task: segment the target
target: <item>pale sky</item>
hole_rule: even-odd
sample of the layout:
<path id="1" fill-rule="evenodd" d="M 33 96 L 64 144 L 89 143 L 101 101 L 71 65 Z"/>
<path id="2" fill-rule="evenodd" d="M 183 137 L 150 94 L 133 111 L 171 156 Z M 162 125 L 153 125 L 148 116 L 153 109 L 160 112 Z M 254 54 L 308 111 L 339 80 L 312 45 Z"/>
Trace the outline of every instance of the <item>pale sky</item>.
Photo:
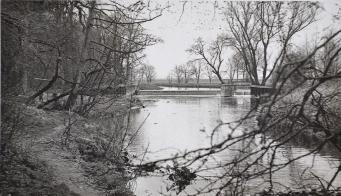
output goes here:
<path id="1" fill-rule="evenodd" d="M 162 6 L 170 5 L 169 9 L 165 10 L 162 16 L 150 22 L 144 24 L 144 26 L 148 32 L 162 39 L 164 43 L 159 43 L 153 46 L 148 47 L 145 52 L 147 56 L 145 61 L 156 68 L 157 78 L 166 78 L 176 64 L 177 65 L 182 64 L 191 59 L 194 59 L 186 51 L 193 43 L 196 38 L 201 37 L 206 41 L 212 41 L 217 35 L 226 31 L 226 27 L 219 5 L 223 4 L 224 0 L 154 0 L 154 4 L 156 2 Z M 311 25 L 308 31 L 301 34 L 298 39 L 305 40 L 321 35 L 326 32 L 326 26 L 331 26 L 334 28 L 341 28 L 340 20 L 338 21 L 333 20 L 333 15 L 340 11 L 341 3 L 339 0 L 322 0 L 322 5 L 324 8 L 319 17 L 319 21 Z M 184 12 L 182 12 L 184 2 L 188 2 L 185 5 Z"/>

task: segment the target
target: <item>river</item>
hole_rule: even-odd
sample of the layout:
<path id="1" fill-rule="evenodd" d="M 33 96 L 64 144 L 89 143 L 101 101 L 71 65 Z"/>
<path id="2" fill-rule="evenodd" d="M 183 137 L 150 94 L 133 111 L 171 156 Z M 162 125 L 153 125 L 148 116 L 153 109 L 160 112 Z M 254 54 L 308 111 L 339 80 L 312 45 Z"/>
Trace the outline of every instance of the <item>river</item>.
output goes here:
<path id="1" fill-rule="evenodd" d="M 136 138 L 129 148 L 130 153 L 141 157 L 147 147 L 149 152 L 145 157 L 145 161 L 155 160 L 171 156 L 178 152 L 186 150 L 191 150 L 210 145 L 210 135 L 212 130 L 221 122 L 228 122 L 236 120 L 245 115 L 250 109 L 250 97 L 241 95 L 229 98 L 217 96 L 158 96 L 141 96 L 140 98 L 146 107 L 132 113 L 132 130 L 135 130 L 142 125 Z M 331 178 L 337 167 L 341 159 L 336 154 L 330 153 L 327 149 L 326 153 L 320 153 L 308 156 L 292 163 L 288 166 L 274 174 L 273 180 L 285 185 L 276 187 L 281 191 L 284 186 L 294 188 L 303 183 L 300 175 L 308 166 L 317 175 L 327 180 Z M 164 177 L 152 176 L 150 177 L 140 177 L 136 179 L 134 186 L 135 193 L 139 196 L 148 195 L 160 195 L 160 192 L 167 193 L 167 187 L 171 183 Z M 309 148 L 302 145 L 289 145 L 282 146 L 276 159 L 284 159 L 296 157 L 308 152 Z M 252 194 L 263 189 L 262 182 L 263 179 L 257 179 L 247 185 Z M 217 157 L 221 160 L 227 160 L 231 158 L 233 152 L 225 152 Z M 247 124 L 242 126 L 241 129 L 251 129 L 257 126 L 255 121 L 249 121 Z M 198 187 L 203 186 L 202 182 L 194 182 L 185 190 L 189 190 Z M 335 181 L 334 186 L 341 186 L 341 177 L 339 176 Z M 230 128 L 226 126 L 220 128 L 222 134 Z M 210 163 L 207 164 L 215 164 L 214 162 Z"/>

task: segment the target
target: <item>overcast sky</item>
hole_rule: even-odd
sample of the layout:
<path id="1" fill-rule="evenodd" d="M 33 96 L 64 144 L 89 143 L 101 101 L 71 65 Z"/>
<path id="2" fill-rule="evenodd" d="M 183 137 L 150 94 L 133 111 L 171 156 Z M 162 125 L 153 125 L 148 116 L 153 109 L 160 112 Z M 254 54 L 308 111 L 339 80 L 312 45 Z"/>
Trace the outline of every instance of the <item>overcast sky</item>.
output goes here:
<path id="1" fill-rule="evenodd" d="M 206 41 L 213 40 L 217 35 L 226 31 L 221 9 L 219 9 L 220 5 L 224 3 L 224 0 L 153 0 L 156 2 L 164 6 L 169 5 L 169 9 L 165 10 L 162 16 L 149 23 L 145 23 L 144 25 L 148 32 L 162 39 L 164 43 L 158 43 L 157 45 L 149 47 L 146 50 L 147 57 L 146 62 L 156 67 L 157 78 L 166 78 L 175 65 L 181 64 L 192 58 L 186 51 L 192 44 L 196 38 L 201 37 Z M 321 2 L 324 8 L 319 17 L 319 21 L 313 24 L 308 31 L 303 33 L 299 39 L 306 40 L 322 34 L 321 32 L 325 31 L 325 27 L 330 26 L 337 28 L 341 28 L 340 20 L 338 21 L 333 20 L 333 15 L 337 13 L 341 4 L 338 0 L 324 0 L 319 2 Z M 186 2 L 184 7 L 183 8 L 184 2 Z"/>

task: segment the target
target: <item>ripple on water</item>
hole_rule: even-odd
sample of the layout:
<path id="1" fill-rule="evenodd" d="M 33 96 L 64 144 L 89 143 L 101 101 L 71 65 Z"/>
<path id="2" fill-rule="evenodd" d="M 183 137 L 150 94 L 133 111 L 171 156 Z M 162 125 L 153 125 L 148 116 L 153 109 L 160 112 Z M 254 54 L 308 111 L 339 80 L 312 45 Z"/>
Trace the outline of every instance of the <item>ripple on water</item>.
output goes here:
<path id="1" fill-rule="evenodd" d="M 228 98 L 214 97 L 163 97 L 153 98 L 149 96 L 147 107 L 139 112 L 133 113 L 132 120 L 132 126 L 133 130 L 140 126 L 144 119 L 149 115 L 132 145 L 128 148 L 130 152 L 137 155 L 142 155 L 145 151 L 146 146 L 152 152 L 145 157 L 149 160 L 155 160 L 160 158 L 164 158 L 181 151 L 194 149 L 210 145 L 210 133 L 219 123 L 237 120 L 248 112 L 250 108 L 250 99 L 246 96 Z M 341 160 L 330 154 L 318 154 L 307 156 L 299 160 L 294 162 L 273 175 L 273 179 L 282 185 L 296 188 L 304 180 L 305 183 L 310 183 L 309 177 L 299 175 L 303 172 L 309 173 L 312 172 L 317 175 L 329 179 L 330 179 Z M 160 190 L 165 191 L 166 178 L 154 177 L 141 177 L 136 180 L 136 195 L 158 195 Z M 309 149 L 287 145 L 278 150 L 277 162 L 280 163 L 290 158 L 294 158 L 307 153 Z M 262 189 L 264 180 L 263 178 L 253 179 L 249 184 L 250 192 Z M 233 156 L 233 150 L 218 154 L 218 158 L 223 161 L 231 160 Z M 249 121 L 236 132 L 237 134 L 245 129 L 251 129 L 257 126 L 255 121 Z M 228 126 L 224 126 L 216 136 L 218 140 L 227 136 Z M 191 188 L 203 186 L 203 182 L 196 182 Z M 216 165 L 216 161 L 208 160 L 208 166 L 212 166 Z M 341 184 L 341 177 L 338 177 L 335 182 L 339 187 Z M 278 189 L 283 189 L 283 186 L 278 185 Z M 308 166 L 311 170 L 305 170 Z M 240 146 L 235 147 L 240 149 Z"/>

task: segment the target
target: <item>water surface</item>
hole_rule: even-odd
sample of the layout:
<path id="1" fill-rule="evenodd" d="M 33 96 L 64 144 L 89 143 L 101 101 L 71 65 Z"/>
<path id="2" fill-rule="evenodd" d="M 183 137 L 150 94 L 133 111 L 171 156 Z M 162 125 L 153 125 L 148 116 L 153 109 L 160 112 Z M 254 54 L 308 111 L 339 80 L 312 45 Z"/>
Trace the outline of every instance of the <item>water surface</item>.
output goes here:
<path id="1" fill-rule="evenodd" d="M 142 96 L 140 97 L 144 102 L 146 107 L 134 113 L 132 119 L 133 128 L 137 129 L 149 114 L 149 116 L 142 127 L 135 141 L 130 147 L 129 151 L 138 156 L 144 154 L 146 148 L 153 153 L 149 153 L 145 156 L 146 161 L 151 160 L 155 160 L 168 157 L 184 150 L 191 150 L 202 147 L 210 146 L 210 135 L 212 130 L 221 122 L 228 122 L 236 120 L 245 115 L 250 109 L 250 96 L 239 96 L 228 98 L 223 98 L 219 96 L 202 97 L 170 96 L 157 97 L 151 96 Z M 287 167 L 275 173 L 274 180 L 286 186 L 295 188 L 295 186 L 302 182 L 300 175 L 307 167 L 311 167 L 315 174 L 325 178 L 330 179 L 339 163 L 339 157 L 328 152 L 308 156 L 293 163 Z M 142 177 L 137 179 L 135 191 L 136 195 L 159 195 L 159 191 L 167 192 L 166 187 L 170 183 L 166 178 L 156 177 Z M 287 145 L 279 149 L 277 158 L 279 162 L 291 158 L 307 153 L 309 149 L 303 146 L 291 145 Z M 251 192 L 256 192 L 265 187 L 261 185 L 265 179 L 255 179 L 249 185 Z M 222 161 L 232 159 L 234 151 L 227 151 L 218 155 L 218 159 Z M 247 129 L 252 129 L 257 126 L 255 121 L 251 120 L 239 128 L 240 131 Z M 224 138 L 230 127 L 222 126 L 217 136 L 217 140 Z M 196 182 L 185 190 L 189 190 L 204 185 L 200 182 Z M 340 186 L 341 180 L 340 176 L 335 180 L 335 185 Z M 235 148 L 241 148 L 243 144 L 238 144 Z M 215 161 L 207 164 L 216 164 Z M 281 185 L 276 188 L 281 189 Z"/>

